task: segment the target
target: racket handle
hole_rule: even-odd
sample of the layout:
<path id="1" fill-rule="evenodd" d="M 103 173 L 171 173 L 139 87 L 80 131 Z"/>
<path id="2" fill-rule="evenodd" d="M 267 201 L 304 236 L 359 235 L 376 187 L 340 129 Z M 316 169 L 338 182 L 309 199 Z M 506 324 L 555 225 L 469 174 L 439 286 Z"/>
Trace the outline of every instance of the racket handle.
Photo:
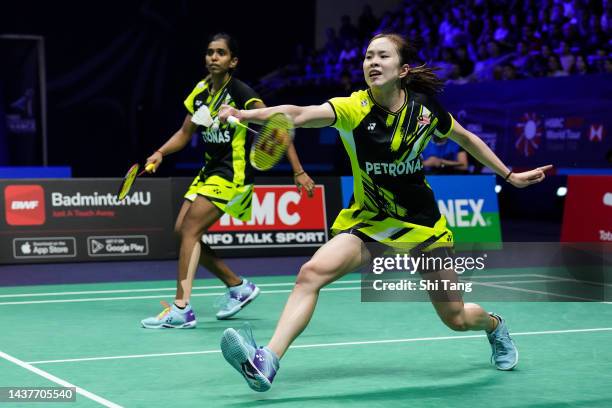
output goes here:
<path id="1" fill-rule="evenodd" d="M 232 126 L 239 126 L 247 130 L 256 135 L 258 135 L 258 132 L 241 123 L 239 119 L 235 117 L 230 115 L 229 117 L 228 115 L 227 122 Z"/>
<path id="2" fill-rule="evenodd" d="M 150 163 L 136 176 L 140 176 L 146 172 L 150 172 L 155 169 L 155 165 L 154 163 Z"/>

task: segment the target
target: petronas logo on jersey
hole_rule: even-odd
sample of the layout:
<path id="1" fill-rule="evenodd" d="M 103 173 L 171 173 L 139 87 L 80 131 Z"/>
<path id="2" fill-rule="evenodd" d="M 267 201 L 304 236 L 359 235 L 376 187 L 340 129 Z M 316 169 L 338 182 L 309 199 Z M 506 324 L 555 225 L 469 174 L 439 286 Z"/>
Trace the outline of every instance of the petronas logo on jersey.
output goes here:
<path id="1" fill-rule="evenodd" d="M 206 129 L 206 130 L 201 132 L 204 141 L 210 143 L 226 143 L 230 142 L 231 138 L 229 130 L 225 130 L 217 128 L 211 127 Z"/>
<path id="2" fill-rule="evenodd" d="M 387 175 L 395 177 L 409 174 L 413 174 L 422 170 L 423 166 L 421 161 L 418 157 L 414 160 L 404 160 L 406 161 L 387 163 L 389 162 L 371 162 L 367 161 L 365 162 L 366 172 L 369 175 Z"/>

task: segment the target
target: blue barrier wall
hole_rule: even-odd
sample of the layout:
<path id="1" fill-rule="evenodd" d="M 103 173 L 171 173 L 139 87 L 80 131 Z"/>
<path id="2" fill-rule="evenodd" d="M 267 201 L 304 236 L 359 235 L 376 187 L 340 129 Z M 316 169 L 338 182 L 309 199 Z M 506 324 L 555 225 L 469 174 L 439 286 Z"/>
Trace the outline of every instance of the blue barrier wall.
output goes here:
<path id="1" fill-rule="evenodd" d="M 481 83 L 447 87 L 441 99 L 444 105 L 463 126 L 483 138 L 506 163 L 513 166 L 526 167 L 552 163 L 563 173 L 579 168 L 599 169 L 610 168 L 612 164 L 607 157 L 612 152 L 612 115 L 612 75 L 589 75 L 557 78 L 545 78 Z"/>

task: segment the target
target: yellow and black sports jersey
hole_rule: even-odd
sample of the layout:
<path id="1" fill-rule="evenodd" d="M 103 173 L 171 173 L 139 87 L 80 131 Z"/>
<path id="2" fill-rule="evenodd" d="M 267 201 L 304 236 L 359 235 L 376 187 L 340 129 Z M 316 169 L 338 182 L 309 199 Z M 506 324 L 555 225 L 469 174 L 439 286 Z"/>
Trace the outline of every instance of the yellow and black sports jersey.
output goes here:
<path id="1" fill-rule="evenodd" d="M 399 111 L 391 112 L 376 103 L 369 89 L 355 92 L 349 97 L 334 98 L 328 101 L 335 113 L 336 118 L 332 126 L 338 129 L 343 143 L 350 158 L 354 182 L 354 203 L 361 209 L 416 224 L 431 227 L 441 218 L 431 189 L 426 182 L 421 157 L 421 153 L 433 135 L 446 138 L 451 132 L 453 125 L 453 118 L 437 101 L 433 96 L 407 91 L 404 103 Z"/>
<path id="2" fill-rule="evenodd" d="M 253 170 L 248 159 L 248 154 L 251 139 L 243 127 L 232 127 L 227 123 L 220 123 L 217 114 L 221 105 L 226 104 L 239 109 L 248 109 L 251 104 L 261 100 L 254 90 L 238 79 L 232 77 L 214 94 L 210 93 L 211 84 L 208 79 L 199 82 L 185 100 L 184 105 L 192 116 L 203 104 L 209 108 L 213 121 L 213 125 L 209 127 L 199 126 L 198 130 L 205 144 L 205 166 L 201 169 L 200 177 L 204 179 L 212 175 L 218 175 L 229 181 L 240 185 L 253 183 Z"/>

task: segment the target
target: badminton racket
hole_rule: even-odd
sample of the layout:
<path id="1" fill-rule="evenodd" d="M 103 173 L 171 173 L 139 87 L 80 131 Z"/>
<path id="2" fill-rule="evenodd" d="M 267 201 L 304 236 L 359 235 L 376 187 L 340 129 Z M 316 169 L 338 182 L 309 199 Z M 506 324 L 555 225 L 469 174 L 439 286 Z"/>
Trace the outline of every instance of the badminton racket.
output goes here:
<path id="1" fill-rule="evenodd" d="M 150 172 L 155 169 L 155 164 L 149 163 L 140 173 L 138 171 L 140 167 L 138 163 L 132 165 L 124 177 L 119 189 L 117 196 L 118 200 L 121 201 L 126 197 L 130 190 L 136 178 L 140 176 L 146 172 Z"/>
<path id="2" fill-rule="evenodd" d="M 235 116 L 228 116 L 227 121 L 230 125 L 242 127 L 256 136 L 250 150 L 249 159 L 254 168 L 261 171 L 270 169 L 276 165 L 283 157 L 292 141 L 294 136 L 294 127 L 293 122 L 289 116 L 283 113 L 275 113 L 266 120 L 259 131 L 256 131 L 243 124 Z"/>

